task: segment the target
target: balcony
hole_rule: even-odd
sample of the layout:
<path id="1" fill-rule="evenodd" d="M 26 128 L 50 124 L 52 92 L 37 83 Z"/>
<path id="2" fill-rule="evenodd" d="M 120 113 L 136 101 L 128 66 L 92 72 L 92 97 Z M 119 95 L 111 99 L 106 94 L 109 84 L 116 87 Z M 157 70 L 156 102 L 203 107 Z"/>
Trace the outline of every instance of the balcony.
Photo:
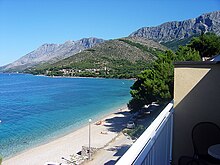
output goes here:
<path id="1" fill-rule="evenodd" d="M 177 165 L 180 157 L 184 155 L 189 156 L 193 156 L 192 134 L 192 130 L 195 125 L 200 122 L 212 122 L 220 126 L 220 105 L 219 101 L 220 97 L 220 62 L 216 61 L 208 61 L 204 62 L 192 62 L 176 63 L 174 71 L 174 102 L 169 103 L 140 137 L 118 161 L 115 165 L 128 165 L 132 164 L 137 165 L 167 165 L 172 164 Z"/>
<path id="2" fill-rule="evenodd" d="M 119 160 L 116 164 L 117 165 L 134 164 L 141 165 L 139 164 L 146 165 L 166 165 L 170 164 L 171 159 L 172 155 L 172 133 L 173 127 L 172 129 L 173 121 L 173 103 L 169 103 L 164 109 L 157 117 L 152 123 L 145 131 L 130 148 Z"/>

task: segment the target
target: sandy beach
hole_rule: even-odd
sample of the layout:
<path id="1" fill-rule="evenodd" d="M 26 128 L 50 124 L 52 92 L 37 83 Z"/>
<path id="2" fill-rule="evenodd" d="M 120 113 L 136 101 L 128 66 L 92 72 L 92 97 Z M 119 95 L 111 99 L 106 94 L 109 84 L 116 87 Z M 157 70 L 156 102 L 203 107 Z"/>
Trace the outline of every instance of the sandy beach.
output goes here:
<path id="1" fill-rule="evenodd" d="M 21 153 L 7 160 L 3 160 L 3 165 L 42 165 L 48 162 L 67 163 L 62 157 L 66 159 L 70 160 L 70 156 L 77 153 L 81 151 L 82 146 L 88 146 L 89 140 L 89 125 L 82 128 L 67 135 L 50 142 L 28 150 Z M 97 121 L 93 121 L 91 124 L 91 146 L 99 149 L 104 147 L 114 139 L 122 130 L 125 126 L 131 116 L 127 108 L 121 108 L 116 112 L 109 115 Z"/>

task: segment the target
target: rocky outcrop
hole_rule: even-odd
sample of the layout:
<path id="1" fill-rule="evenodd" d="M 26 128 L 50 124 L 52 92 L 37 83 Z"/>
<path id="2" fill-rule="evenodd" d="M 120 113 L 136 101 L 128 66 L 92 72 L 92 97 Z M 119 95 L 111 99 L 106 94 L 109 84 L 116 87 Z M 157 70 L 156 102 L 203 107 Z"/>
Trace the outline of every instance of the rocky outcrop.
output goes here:
<path id="1" fill-rule="evenodd" d="M 144 27 L 134 32 L 129 36 L 134 37 L 134 36 L 138 37 L 141 37 L 149 39 L 152 39 L 156 41 L 162 42 L 166 42 L 174 40 L 179 39 L 187 38 L 193 35 L 197 35 L 202 33 L 200 32 L 213 32 L 217 34 L 218 35 L 220 35 L 220 11 L 204 14 L 196 18 L 182 21 L 178 21 L 168 22 L 155 27 Z"/>
<path id="2" fill-rule="evenodd" d="M 97 44 L 104 42 L 104 40 L 103 39 L 93 38 L 83 38 L 83 39 L 76 41 L 68 41 L 63 44 L 44 44 L 37 49 L 31 52 L 12 63 L 7 65 L 3 67 L 2 68 L 3 71 L 20 71 L 26 69 L 26 68 L 35 66 L 44 63 L 53 63 L 71 56 L 84 50 L 88 48 L 90 48 Z"/>

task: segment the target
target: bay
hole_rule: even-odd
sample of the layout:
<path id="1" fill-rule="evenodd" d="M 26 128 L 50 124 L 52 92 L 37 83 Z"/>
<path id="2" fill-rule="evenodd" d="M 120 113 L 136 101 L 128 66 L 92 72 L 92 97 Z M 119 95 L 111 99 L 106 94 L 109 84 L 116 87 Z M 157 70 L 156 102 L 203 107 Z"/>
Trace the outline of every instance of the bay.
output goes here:
<path id="1" fill-rule="evenodd" d="M 24 150 L 44 143 L 69 133 L 87 124 L 90 118 L 94 121 L 101 117 L 114 111 L 124 105 L 126 105 L 130 98 L 130 87 L 134 82 L 131 80 L 106 79 L 90 78 L 55 78 L 40 76 L 36 76 L 25 74 L 0 74 L 0 144 L 0 154 L 4 157 L 10 157 Z"/>

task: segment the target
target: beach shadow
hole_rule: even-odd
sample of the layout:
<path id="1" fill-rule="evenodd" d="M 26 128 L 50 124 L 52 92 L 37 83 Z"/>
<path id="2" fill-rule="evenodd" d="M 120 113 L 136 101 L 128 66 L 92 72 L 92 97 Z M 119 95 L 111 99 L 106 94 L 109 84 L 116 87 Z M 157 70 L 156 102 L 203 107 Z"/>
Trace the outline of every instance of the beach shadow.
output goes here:
<path id="1" fill-rule="evenodd" d="M 103 165 L 115 165 L 117 161 L 118 160 L 111 160 L 107 162 Z"/>
<path id="2" fill-rule="evenodd" d="M 105 126 L 107 127 L 108 131 L 115 132 L 120 132 L 125 128 L 126 124 L 130 119 L 131 115 L 132 117 L 131 113 L 127 112 L 118 112 L 114 114 L 121 115 L 123 116 L 118 116 L 108 119 L 105 120 Z"/>
<path id="3" fill-rule="evenodd" d="M 124 155 L 126 151 L 130 148 L 131 145 L 123 145 L 121 146 L 117 146 L 113 148 L 108 149 L 111 150 L 117 150 L 115 154 L 114 155 L 114 156 L 118 156 L 118 159 L 116 160 L 110 160 L 104 164 L 107 165 L 112 165 L 116 164 L 116 163 L 121 157 L 122 156 Z"/>
<path id="4" fill-rule="evenodd" d="M 116 116 L 112 118 L 106 119 L 105 120 L 105 124 L 104 124 L 108 131 L 113 132 L 117 132 L 117 133 L 121 132 L 125 127 L 126 129 L 127 124 L 131 119 L 132 121 L 132 117 L 135 114 L 128 111 L 121 111 L 123 112 L 119 112 L 113 113 L 118 116 Z M 142 125 L 146 128 L 150 125 L 163 109 L 164 108 L 166 104 L 162 104 L 164 105 L 152 105 L 143 112 L 150 112 L 150 113 L 146 115 L 142 115 L 142 117 L 138 118 L 136 118 L 134 122 L 135 122 L 136 125 Z"/>
<path id="5" fill-rule="evenodd" d="M 156 118 L 161 112 L 164 108 L 166 104 L 161 104 L 163 105 L 157 106 L 153 105 L 148 108 L 146 112 L 150 112 L 150 114 L 146 115 L 141 119 L 137 120 L 136 123 L 138 125 L 142 125 L 146 128 L 149 127 L 149 126 Z"/>
<path id="6" fill-rule="evenodd" d="M 128 115 L 132 113 L 128 111 L 121 111 L 123 112 L 120 111 L 118 112 L 113 113 L 117 115 L 119 114 L 120 115 Z"/>
<path id="7" fill-rule="evenodd" d="M 113 155 L 115 156 L 119 156 L 120 158 L 123 154 L 124 155 L 125 152 L 129 149 L 131 145 L 126 145 L 128 144 L 120 146 L 116 146 L 117 148 L 117 152 Z"/>

